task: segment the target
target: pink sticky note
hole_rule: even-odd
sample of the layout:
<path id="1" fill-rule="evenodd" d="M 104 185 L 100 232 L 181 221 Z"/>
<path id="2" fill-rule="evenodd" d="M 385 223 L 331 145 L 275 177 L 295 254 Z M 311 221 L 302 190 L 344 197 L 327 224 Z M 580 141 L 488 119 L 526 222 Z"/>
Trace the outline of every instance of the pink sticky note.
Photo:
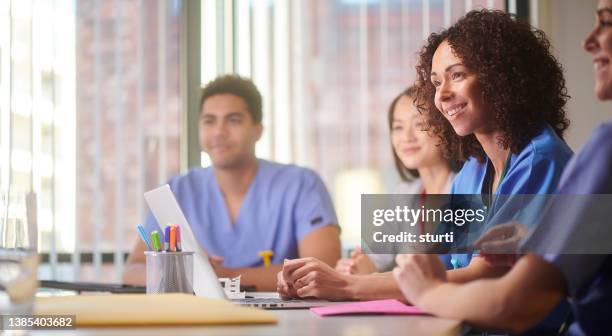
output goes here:
<path id="1" fill-rule="evenodd" d="M 424 314 L 421 310 L 416 307 L 406 305 L 394 299 L 385 300 L 366 301 L 320 307 L 310 308 L 311 311 L 321 316 L 341 315 L 352 314 L 379 314 L 402 315 L 420 315 Z"/>

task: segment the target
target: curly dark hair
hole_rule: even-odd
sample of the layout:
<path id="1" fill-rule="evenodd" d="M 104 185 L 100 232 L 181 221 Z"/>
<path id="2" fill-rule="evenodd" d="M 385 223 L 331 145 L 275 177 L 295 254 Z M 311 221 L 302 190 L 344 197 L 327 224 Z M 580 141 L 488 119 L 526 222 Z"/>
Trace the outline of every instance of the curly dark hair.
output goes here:
<path id="1" fill-rule="evenodd" d="M 261 123 L 262 119 L 262 97 L 252 80 L 236 75 L 231 74 L 217 77 L 201 89 L 200 110 L 201 110 L 204 104 L 205 100 L 214 95 L 221 94 L 232 94 L 243 99 L 252 118 L 255 123 Z"/>
<path id="2" fill-rule="evenodd" d="M 472 156 L 483 162 L 485 158 L 485 152 L 474 135 L 458 136 L 450 124 L 434 104 L 435 89 L 430 79 L 433 55 L 440 44 L 444 41 L 448 42 L 456 56 L 461 59 L 466 67 L 475 73 L 484 104 L 494 111 L 493 126 L 504 134 L 498 138 L 498 143 L 505 148 L 510 148 L 512 153 L 517 153 L 547 124 L 551 126 L 559 137 L 563 138 L 564 131 L 569 127 L 569 121 L 566 117 L 565 105 L 569 97 L 565 84 L 562 66 L 550 52 L 550 43 L 543 31 L 536 29 L 510 14 L 500 11 L 483 9 L 471 11 L 450 27 L 438 33 L 432 33 L 421 50 L 416 68 L 417 74 L 417 88 L 416 99 L 419 112 L 425 115 L 429 129 L 438 135 L 447 152 L 457 154 L 462 161 Z"/>

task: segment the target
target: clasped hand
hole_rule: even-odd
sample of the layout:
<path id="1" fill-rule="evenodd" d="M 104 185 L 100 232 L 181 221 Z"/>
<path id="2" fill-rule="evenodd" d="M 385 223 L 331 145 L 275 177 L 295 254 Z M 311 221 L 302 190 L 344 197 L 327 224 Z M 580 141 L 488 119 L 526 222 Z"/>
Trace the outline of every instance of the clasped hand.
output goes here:
<path id="1" fill-rule="evenodd" d="M 300 258 L 302 259 L 285 260 L 282 269 L 277 275 L 277 290 L 281 297 L 286 299 L 291 298 L 323 298 L 331 300 L 343 300 L 347 299 L 348 276 L 340 273 L 335 270 L 327 264 L 315 258 Z"/>

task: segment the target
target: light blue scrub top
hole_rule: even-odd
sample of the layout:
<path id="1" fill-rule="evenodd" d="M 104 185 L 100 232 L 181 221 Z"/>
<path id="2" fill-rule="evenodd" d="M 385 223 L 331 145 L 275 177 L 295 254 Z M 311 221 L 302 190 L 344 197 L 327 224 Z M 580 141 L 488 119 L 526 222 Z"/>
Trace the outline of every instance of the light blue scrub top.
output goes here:
<path id="1" fill-rule="evenodd" d="M 314 230 L 327 225 L 337 225 L 337 220 L 331 198 L 321 178 L 312 170 L 292 165 L 286 165 L 259 159 L 257 172 L 244 198 L 235 223 L 231 223 L 228 210 L 212 168 L 193 168 L 183 175 L 172 178 L 169 184 L 199 243 L 208 254 L 223 257 L 223 267 L 234 268 L 259 266 L 264 263 L 258 253 L 264 250 L 273 250 L 272 263 L 281 263 L 286 258 L 298 258 L 298 242 Z M 145 227 L 148 231 L 159 230 L 158 222 L 149 213 Z M 169 223 L 161 223 L 164 227 Z"/>
<path id="2" fill-rule="evenodd" d="M 520 153 L 511 154 L 510 162 L 506 170 L 506 174 L 494 194 L 508 195 L 517 194 L 550 194 L 555 192 L 564 168 L 573 154 L 568 145 L 560 138 L 556 134 L 550 126 L 546 125 L 538 134 L 527 143 Z M 464 165 L 456 177 L 451 189 L 451 194 L 481 194 L 488 191 L 483 190 L 487 167 L 490 164 L 488 158 L 482 163 L 472 156 Z M 445 254 L 441 257 L 448 269 L 466 267 L 472 258 L 472 254 L 452 254 L 450 258 Z M 496 213 L 503 211 L 503 204 L 495 204 L 487 213 L 487 222 L 495 219 Z"/>
<path id="3" fill-rule="evenodd" d="M 592 209 L 572 209 L 572 211 L 561 211 L 556 207 L 548 207 L 534 235 L 526 240 L 525 245 L 530 246 L 529 250 L 540 255 L 558 268 L 565 277 L 568 293 L 573 298 L 571 302 L 576 320 L 569 328 L 567 335 L 609 335 L 612 318 L 612 254 L 584 254 L 562 253 L 565 248 L 559 248 L 559 253 L 550 253 L 551 249 L 549 246 L 563 244 L 571 245 L 575 241 L 584 241 L 583 237 L 592 237 L 594 232 L 605 239 L 591 240 L 591 244 L 601 244 L 592 246 L 592 251 L 605 251 L 609 247 L 612 236 L 612 219 L 595 224 L 584 220 L 582 215 Z M 612 194 L 612 121 L 599 126 L 583 149 L 570 161 L 562 177 L 557 193 L 574 195 L 581 194 Z M 605 214 L 603 218 L 612 218 L 612 205 Z"/>

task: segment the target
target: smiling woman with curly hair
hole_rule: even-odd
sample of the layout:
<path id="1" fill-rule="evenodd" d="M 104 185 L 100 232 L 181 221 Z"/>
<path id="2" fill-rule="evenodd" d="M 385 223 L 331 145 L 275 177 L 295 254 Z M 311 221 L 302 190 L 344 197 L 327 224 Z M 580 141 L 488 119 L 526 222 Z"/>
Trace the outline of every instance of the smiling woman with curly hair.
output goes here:
<path id="1" fill-rule="evenodd" d="M 565 107 L 568 97 L 562 67 L 550 51 L 550 43 L 543 32 L 503 11 L 480 10 L 469 12 L 449 28 L 430 35 L 420 52 L 417 67 L 417 91 L 415 104 L 426 118 L 429 131 L 439 137 L 443 148 L 467 161 L 453 182 L 451 194 L 482 194 L 483 205 L 488 209 L 485 225 L 474 230 L 470 237 L 475 237 L 492 225 L 514 220 L 532 223 L 534 214 L 539 212 L 537 207 L 521 212 L 511 211 L 513 198 L 508 196 L 501 198 L 492 195 L 549 194 L 555 192 L 563 170 L 572 155 L 572 151 L 563 140 L 563 134 L 570 124 L 565 114 Z M 504 266 L 490 264 L 490 260 L 468 254 L 442 255 L 447 268 L 449 281 L 462 282 L 503 275 L 509 268 L 509 264 Z M 561 305 L 558 313 L 539 328 L 554 328 L 561 324 L 566 307 Z M 467 246 L 472 244 L 465 235 L 456 237 L 455 243 Z"/>
<path id="2" fill-rule="evenodd" d="M 503 12 L 482 10 L 470 12 L 446 30 L 431 34 L 421 52 L 417 68 L 417 91 L 413 97 L 416 105 L 425 118 L 430 133 L 439 137 L 447 154 L 460 154 L 466 161 L 453 183 L 450 194 L 545 194 L 554 192 L 563 170 L 573 153 L 561 138 L 569 123 L 565 116 L 566 91 L 562 68 L 549 51 L 550 44 L 543 33 Z M 279 274 L 279 291 L 286 296 L 299 295 L 338 300 L 370 300 L 403 297 L 391 274 L 347 275 L 338 273 L 321 261 L 300 259 L 286 262 Z M 461 283 L 478 279 L 499 277 L 508 271 L 509 266 L 491 265 L 482 257 L 471 258 L 471 254 L 442 256 L 448 270 L 439 275 L 450 282 Z M 504 214 L 511 213 L 507 202 L 491 197 L 481 197 L 488 210 L 486 224 L 478 228 L 485 231 L 491 223 L 500 223 Z M 477 237 L 479 232 L 465 230 L 469 235 Z M 454 243 L 464 244 L 456 234 Z"/>
<path id="3" fill-rule="evenodd" d="M 417 68 L 417 85 L 416 104 L 426 117 L 429 131 L 437 135 L 448 152 L 457 155 L 467 161 L 454 180 L 451 194 L 482 194 L 483 203 L 488 209 L 486 224 L 476 230 L 483 231 L 494 224 L 514 220 L 529 221 L 524 213 L 509 210 L 511 197 L 498 198 L 491 195 L 540 194 L 554 193 L 563 170 L 573 153 L 562 138 L 569 123 L 565 115 L 565 105 L 568 98 L 562 67 L 550 51 L 550 43 L 543 32 L 505 12 L 487 10 L 471 11 L 446 30 L 431 34 L 420 53 Z M 466 254 L 441 256 L 447 265 L 449 281 L 464 282 L 480 278 L 495 277 L 505 273 L 509 266 L 493 266 L 486 259 Z M 461 244 L 470 245 L 469 239 L 464 237 L 455 239 Z M 553 328 L 563 321 L 554 320 L 551 321 Z"/>
<path id="4" fill-rule="evenodd" d="M 449 95 L 452 83 L 463 83 L 466 76 L 473 77 L 475 98 L 481 103 L 483 118 L 489 130 L 497 130 L 499 134 L 496 142 L 513 153 L 519 153 L 529 141 L 541 132 L 544 125 L 549 125 L 556 135 L 562 138 L 569 125 L 565 115 L 565 105 L 568 98 L 562 67 L 550 52 L 550 43 L 542 31 L 534 29 L 527 23 L 514 20 L 510 14 L 498 11 L 481 10 L 471 12 L 448 29 L 436 34 L 431 34 L 426 44 L 422 49 L 417 67 L 419 104 L 423 113 L 427 115 L 433 132 L 439 136 L 449 152 L 459 153 L 465 160 L 474 157 L 480 162 L 485 161 L 487 155 L 477 136 L 478 129 L 471 128 L 457 116 L 447 114 L 455 102 Z M 446 57 L 445 61 L 455 61 L 460 65 L 459 69 L 432 69 L 436 51 L 439 59 Z M 444 75 L 454 76 L 446 83 L 443 79 Z M 470 115 L 462 118 L 469 119 Z"/>
<path id="5" fill-rule="evenodd" d="M 554 192 L 562 171 L 573 153 L 561 138 L 569 123 L 565 116 L 565 105 L 568 98 L 562 67 L 550 52 L 550 44 L 544 33 L 504 12 L 487 10 L 471 11 L 446 30 L 431 34 L 420 53 L 417 68 L 417 85 L 416 104 L 426 117 L 429 131 L 438 136 L 448 152 L 457 154 L 466 161 L 454 182 L 451 194 L 545 194 Z M 447 263 L 454 268 L 468 266 L 471 255 L 457 255 Z M 459 270 L 455 274 L 460 278 L 471 272 Z M 497 203 L 494 210 L 499 214 L 502 209 Z M 491 202 L 491 197 L 484 197 L 485 202 Z M 497 213 L 489 213 L 490 219 Z"/>

